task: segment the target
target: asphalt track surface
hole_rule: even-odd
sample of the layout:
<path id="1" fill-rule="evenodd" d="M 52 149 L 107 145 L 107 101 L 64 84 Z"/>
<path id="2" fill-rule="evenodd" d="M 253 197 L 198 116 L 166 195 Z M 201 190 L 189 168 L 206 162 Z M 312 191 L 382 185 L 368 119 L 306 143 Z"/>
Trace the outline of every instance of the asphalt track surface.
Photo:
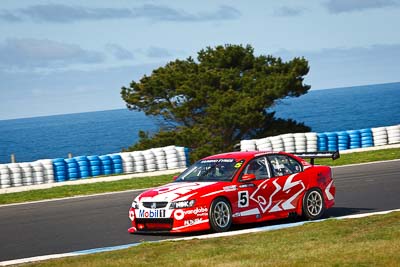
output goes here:
<path id="1" fill-rule="evenodd" d="M 131 235 L 126 232 L 130 224 L 128 217 L 128 210 L 133 199 L 139 192 L 124 192 L 112 194 L 54 201 L 0 207 L 0 261 L 16 259 L 96 248 L 180 237 L 189 235 Z M 326 212 L 325 217 L 334 217 L 354 214 L 388 210 L 400 208 L 400 160 L 385 162 L 333 168 L 335 184 L 337 189 L 335 207 Z M 281 224 L 286 221 L 274 221 L 262 225 Z M 244 227 L 256 227 L 261 225 L 248 225 Z"/>

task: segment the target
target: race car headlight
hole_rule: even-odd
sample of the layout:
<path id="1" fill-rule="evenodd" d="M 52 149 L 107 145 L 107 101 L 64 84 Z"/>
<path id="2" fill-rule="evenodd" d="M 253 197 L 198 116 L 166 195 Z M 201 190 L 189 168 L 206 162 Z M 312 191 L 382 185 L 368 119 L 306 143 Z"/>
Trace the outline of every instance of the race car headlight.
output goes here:
<path id="1" fill-rule="evenodd" d="M 133 201 L 131 207 L 134 209 L 139 209 L 139 206 L 137 202 L 135 201 Z"/>
<path id="2" fill-rule="evenodd" d="M 195 200 L 183 200 L 185 201 L 180 201 L 172 202 L 170 206 L 170 210 L 171 209 L 188 208 L 194 206 L 195 202 Z"/>

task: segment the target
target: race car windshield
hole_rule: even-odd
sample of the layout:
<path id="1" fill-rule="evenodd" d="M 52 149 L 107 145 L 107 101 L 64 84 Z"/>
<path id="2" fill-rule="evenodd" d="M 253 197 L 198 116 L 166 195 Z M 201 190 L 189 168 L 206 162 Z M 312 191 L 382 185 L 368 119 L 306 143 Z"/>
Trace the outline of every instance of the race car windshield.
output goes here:
<path id="1" fill-rule="evenodd" d="M 188 181 L 192 182 L 201 181 L 231 181 L 233 177 L 236 172 L 242 165 L 243 161 L 239 161 L 239 162 L 234 159 L 213 159 L 211 160 L 201 160 L 192 165 L 175 180 L 177 182 L 183 182 Z"/>

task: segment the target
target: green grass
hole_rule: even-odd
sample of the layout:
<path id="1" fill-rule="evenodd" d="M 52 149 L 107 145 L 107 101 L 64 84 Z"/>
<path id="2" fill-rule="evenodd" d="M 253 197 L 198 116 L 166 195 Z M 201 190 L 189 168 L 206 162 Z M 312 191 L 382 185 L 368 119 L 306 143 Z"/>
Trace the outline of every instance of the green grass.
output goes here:
<path id="1" fill-rule="evenodd" d="M 320 165 L 337 166 L 352 164 L 360 163 L 364 163 L 378 161 L 397 159 L 400 159 L 400 148 L 394 148 L 392 149 L 387 149 L 372 151 L 364 152 L 360 152 L 348 154 L 341 154 L 339 159 L 333 161 L 330 159 L 315 159 L 315 163 Z"/>
<path id="2" fill-rule="evenodd" d="M 34 190 L 25 192 L 2 194 L 0 194 L 0 204 L 7 204 L 57 198 L 67 197 L 81 195 L 87 195 L 99 193 L 120 191 L 132 189 L 143 189 L 161 185 L 172 181 L 173 174 L 171 175 L 167 175 L 150 177 L 136 178 L 111 182 L 101 182 L 92 184 L 74 185 L 55 187 L 50 189 Z M 400 148 L 393 149 L 389 149 L 365 152 L 348 154 L 342 154 L 340 159 L 333 161 L 329 159 L 316 159 L 316 164 L 335 166 L 384 160 L 400 159 Z"/>
<path id="3" fill-rule="evenodd" d="M 61 186 L 48 189 L 35 190 L 15 193 L 0 194 L 0 204 L 6 204 L 40 200 L 84 195 L 88 195 L 100 193 L 121 191 L 133 189 L 142 189 L 162 185 L 173 181 L 172 177 L 178 174 L 172 174 L 170 175 L 166 175 L 150 177 L 136 178 L 107 182 L 101 182 L 88 184 L 72 185 Z"/>
<path id="4" fill-rule="evenodd" d="M 204 240 L 197 239 L 188 241 L 171 241 L 156 243 L 144 243 L 139 246 L 128 249 L 91 255 L 52 260 L 26 265 L 30 266 L 57 266 L 61 267 L 74 266 L 90 267 L 111 266 L 174 266 L 218 266 L 222 267 L 257 266 L 399 266 L 400 260 L 400 211 L 385 215 L 377 215 L 359 219 L 335 220 L 329 220 L 317 223 L 312 223 L 297 227 L 274 231 Z"/>

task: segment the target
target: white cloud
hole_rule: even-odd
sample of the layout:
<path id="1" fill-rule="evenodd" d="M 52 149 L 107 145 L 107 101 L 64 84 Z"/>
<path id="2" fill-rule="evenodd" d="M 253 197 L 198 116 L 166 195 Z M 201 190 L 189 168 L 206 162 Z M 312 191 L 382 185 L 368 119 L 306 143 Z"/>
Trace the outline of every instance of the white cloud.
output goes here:
<path id="1" fill-rule="evenodd" d="M 278 17 L 293 17 L 301 15 L 305 12 L 304 8 L 298 7 L 281 7 L 274 10 L 274 15 Z"/>
<path id="2" fill-rule="evenodd" d="M 106 49 L 110 51 L 115 58 L 119 60 L 126 60 L 133 59 L 134 57 L 132 53 L 128 50 L 119 45 L 110 43 L 106 45 Z"/>
<path id="3" fill-rule="evenodd" d="M 217 10 L 213 10 L 208 12 L 194 13 L 190 13 L 186 11 L 162 5 L 146 4 L 132 8 L 92 8 L 81 6 L 73 6 L 61 4 L 46 4 L 44 5 L 33 5 L 26 8 L 22 8 L 13 10 L 0 10 L 0 19 L 10 22 L 17 22 L 27 20 L 32 20 L 36 22 L 68 23 L 85 20 L 99 20 L 112 19 L 135 18 L 143 18 L 158 21 L 214 21 L 238 19 L 241 15 L 240 11 L 232 7 L 224 5 L 220 6 Z"/>
<path id="4" fill-rule="evenodd" d="M 396 63 L 400 57 L 400 44 L 392 45 L 374 45 L 367 47 L 337 48 L 325 49 L 318 51 L 281 51 L 275 54 L 284 58 L 283 59 L 288 60 L 294 57 L 304 56 L 309 61 L 310 71 L 306 78 L 306 83 L 310 84 L 315 89 L 321 89 L 369 84 L 374 84 L 400 81 L 398 73 L 400 73 L 400 65 Z"/>
<path id="5" fill-rule="evenodd" d="M 67 66 L 73 64 L 80 63 L 89 64 L 102 62 L 104 59 L 104 55 L 100 53 L 83 49 L 77 45 L 62 43 L 45 39 L 8 39 L 1 43 L 0 44 L 0 68 L 5 69 L 11 69 L 15 68 L 19 69 L 45 67 Z"/>
<path id="6" fill-rule="evenodd" d="M 328 10 L 329 12 L 334 13 L 338 13 L 353 12 L 360 11 L 368 9 L 373 9 L 389 7 L 393 7 L 400 6 L 400 1 L 396 0 L 330 0 L 326 2 L 325 1 L 324 5 Z"/>

